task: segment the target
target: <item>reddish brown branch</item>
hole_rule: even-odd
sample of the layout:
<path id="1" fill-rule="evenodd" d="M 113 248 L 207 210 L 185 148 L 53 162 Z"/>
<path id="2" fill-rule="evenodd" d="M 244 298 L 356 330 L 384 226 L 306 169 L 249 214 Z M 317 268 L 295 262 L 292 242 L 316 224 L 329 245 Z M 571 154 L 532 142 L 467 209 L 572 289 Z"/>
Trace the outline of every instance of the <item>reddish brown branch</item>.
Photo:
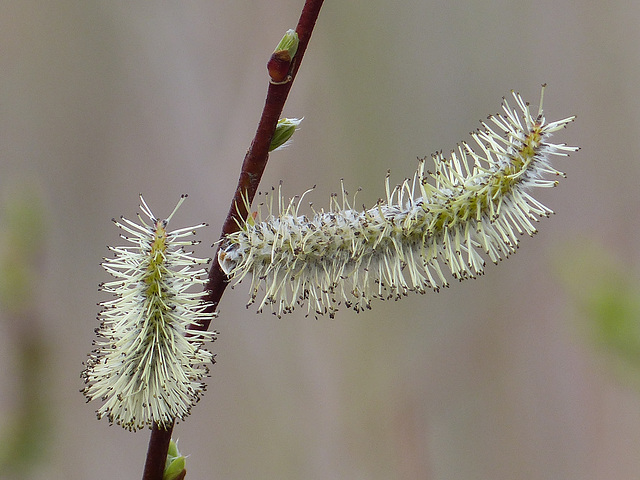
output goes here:
<path id="1" fill-rule="evenodd" d="M 307 47 L 317 18 L 324 0 L 307 0 L 302 12 L 296 29 L 299 39 L 299 43 L 296 55 L 293 59 L 290 73 L 292 81 L 282 84 L 270 84 L 261 118 L 254 138 L 250 147 L 245 156 L 236 190 L 227 216 L 222 228 L 221 237 L 238 230 L 238 220 L 246 218 L 248 214 L 245 198 L 251 203 L 256 193 L 268 160 L 269 147 L 278 121 Z M 216 308 L 228 283 L 226 276 L 221 270 L 218 264 L 217 256 L 214 257 L 209 274 L 209 281 L 207 286 L 208 296 L 207 300 Z M 209 325 L 203 325 L 203 329 L 208 329 Z"/>
<path id="2" fill-rule="evenodd" d="M 143 480 L 162 480 L 170 441 L 172 433 L 172 428 L 166 430 L 161 428 L 154 424 L 151 433 L 143 476 Z"/>
<path id="3" fill-rule="evenodd" d="M 245 198 L 250 204 L 254 198 L 267 163 L 271 140 L 305 52 L 324 0 L 306 0 L 296 29 L 299 39 L 298 49 L 292 62 L 290 71 L 291 81 L 283 84 L 269 84 L 265 105 L 253 140 L 243 162 L 238 183 L 229 211 L 222 228 L 221 237 L 238 230 L 238 220 L 247 217 L 248 213 Z M 164 467 L 172 430 L 164 430 L 154 427 L 151 433 L 143 480 L 162 480 Z M 206 288 L 206 301 L 212 304 L 211 310 L 215 310 L 228 283 L 226 276 L 219 267 L 216 254 L 214 255 Z M 211 326 L 207 323 L 200 326 L 204 331 Z"/>

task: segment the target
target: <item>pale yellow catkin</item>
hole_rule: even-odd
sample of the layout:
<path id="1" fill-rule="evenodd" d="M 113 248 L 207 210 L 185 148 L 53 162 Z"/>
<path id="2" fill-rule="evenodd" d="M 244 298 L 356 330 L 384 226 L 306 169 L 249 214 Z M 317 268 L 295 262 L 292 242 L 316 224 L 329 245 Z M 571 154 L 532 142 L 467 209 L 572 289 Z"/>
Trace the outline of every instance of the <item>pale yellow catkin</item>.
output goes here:
<path id="1" fill-rule="evenodd" d="M 353 209 L 343 189 L 341 202 L 334 195 L 329 211 L 314 212 L 312 216 L 300 215 L 301 198 L 286 203 L 278 191 L 278 211 L 271 210 L 263 221 L 246 220 L 239 231 L 224 238 L 217 253 L 220 266 L 237 284 L 247 275 L 252 275 L 250 304 L 260 296 L 258 310 L 269 304 L 278 316 L 292 311 L 297 304 L 306 304 L 307 312 L 333 316 L 341 303 L 358 311 L 370 308 L 372 298 L 399 298 L 411 291 L 421 293 L 448 285 L 448 276 L 461 280 L 483 274 L 486 257 L 494 263 L 516 251 L 520 235 L 537 233 L 534 223 L 553 212 L 529 194 L 535 187 L 553 187 L 564 174 L 551 166 L 550 156 L 566 156 L 578 148 L 549 142 L 550 135 L 566 127 L 575 117 L 547 123 L 542 110 L 542 94 L 539 110 L 534 114 L 518 93 L 513 93 L 515 109 L 503 100 L 503 113 L 491 116 L 472 137 L 477 145 L 476 149 L 463 142 L 446 158 L 441 152 L 433 155 L 433 171 L 427 170 L 425 158 L 421 160 L 413 177 L 392 190 L 386 178 L 386 198 L 364 212 Z"/>
<path id="2" fill-rule="evenodd" d="M 206 278 L 206 270 L 202 267 L 211 260 L 195 258 L 185 249 L 200 242 L 187 239 L 195 234 L 195 230 L 206 224 L 167 232 L 167 224 L 186 196 L 183 196 L 171 215 L 165 221 L 156 218 L 140 195 L 142 212 L 150 219 L 149 224 L 139 216 L 139 225 L 123 217 L 114 223 L 123 231 L 122 238 L 129 243 L 125 247 L 109 247 L 115 258 L 105 259 L 102 265 L 116 280 L 100 285 L 101 290 L 115 296 L 112 300 L 102 302 L 95 350 L 90 354 L 82 375 L 87 385 L 82 391 L 88 400 L 99 399 L 104 402 L 97 412 L 98 418 L 106 417 L 110 423 L 116 423 L 129 430 L 135 430 L 155 424 L 168 428 L 177 420 L 185 419 L 206 388 L 204 381 L 214 356 L 202 346 L 215 338 L 215 332 L 195 331 L 189 327 L 208 322 L 215 315 L 203 299 L 202 287 Z M 197 291 L 190 290 L 195 285 Z"/>

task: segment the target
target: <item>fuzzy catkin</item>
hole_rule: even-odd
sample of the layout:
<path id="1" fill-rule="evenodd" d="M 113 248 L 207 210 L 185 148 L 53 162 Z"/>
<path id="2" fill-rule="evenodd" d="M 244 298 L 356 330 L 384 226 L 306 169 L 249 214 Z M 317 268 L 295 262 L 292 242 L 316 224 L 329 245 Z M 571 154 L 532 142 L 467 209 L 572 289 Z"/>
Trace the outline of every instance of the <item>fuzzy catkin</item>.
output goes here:
<path id="1" fill-rule="evenodd" d="M 463 141 L 447 158 L 440 152 L 432 156 L 434 171 L 427 170 L 425 158 L 420 160 L 415 175 L 392 190 L 386 178 L 386 198 L 367 210 L 358 212 L 350 205 L 343 187 L 341 202 L 333 195 L 329 211 L 316 212 L 310 217 L 298 214 L 302 198 L 286 203 L 278 192 L 278 212 L 271 209 L 266 219 L 257 222 L 251 217 L 242 223 L 241 230 L 224 237 L 218 252 L 218 261 L 224 272 L 238 284 L 248 274 L 252 275 L 250 305 L 264 289 L 258 310 L 269 304 L 278 316 L 292 311 L 297 304 L 306 304 L 308 312 L 333 316 L 341 303 L 358 311 L 370 308 L 372 298 L 397 299 L 411 292 L 425 293 L 448 285 L 447 272 L 458 281 L 483 274 L 486 258 L 495 263 L 515 252 L 521 234 L 536 234 L 535 221 L 554 213 L 528 193 L 534 187 L 553 187 L 564 174 L 551 166 L 550 156 L 566 156 L 578 148 L 548 142 L 550 135 L 568 125 L 575 117 L 547 123 L 542 112 L 542 94 L 538 112 L 534 115 L 518 93 L 513 92 L 516 109 L 503 100 L 503 113 L 492 116 L 471 136 L 477 144 L 476 151 Z"/>
<path id="2" fill-rule="evenodd" d="M 109 247 L 115 258 L 105 259 L 101 266 L 116 279 L 100 285 L 100 290 L 114 295 L 113 299 L 100 303 L 103 309 L 99 314 L 100 325 L 96 330 L 95 350 L 90 354 L 82 375 L 87 385 L 82 391 L 88 400 L 100 399 L 105 403 L 96 411 L 98 418 L 106 417 L 110 423 L 116 423 L 131 431 L 156 424 L 163 428 L 170 428 L 175 421 L 185 419 L 206 388 L 203 378 L 207 376 L 214 356 L 202 346 L 205 342 L 214 340 L 215 332 L 197 331 L 190 328 L 210 321 L 215 315 L 211 306 L 204 301 L 202 289 L 206 278 L 206 270 L 201 267 L 211 260 L 196 258 L 186 249 L 200 242 L 190 239 L 204 224 L 170 231 L 166 229 L 170 219 L 184 200 L 184 194 L 173 212 L 165 221 L 155 217 L 141 196 L 141 209 L 151 222 L 145 222 L 138 214 L 139 224 L 122 217 L 114 222 L 123 232 L 121 236 L 129 245 L 120 247 Z"/>

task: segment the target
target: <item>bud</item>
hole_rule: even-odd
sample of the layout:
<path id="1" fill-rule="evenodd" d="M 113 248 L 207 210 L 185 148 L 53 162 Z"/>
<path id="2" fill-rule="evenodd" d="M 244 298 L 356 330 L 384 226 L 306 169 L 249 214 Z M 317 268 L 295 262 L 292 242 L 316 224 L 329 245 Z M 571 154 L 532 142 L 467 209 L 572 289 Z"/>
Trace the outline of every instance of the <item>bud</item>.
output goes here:
<path id="1" fill-rule="evenodd" d="M 269 149 L 270 152 L 284 148 L 290 144 L 290 140 L 303 119 L 291 118 L 283 118 L 278 121 Z"/>
<path id="2" fill-rule="evenodd" d="M 179 453 L 176 442 L 172 439 L 170 442 L 162 480 L 179 480 L 184 478 L 186 473 L 186 458 Z"/>
<path id="3" fill-rule="evenodd" d="M 297 51 L 299 40 L 297 33 L 293 29 L 289 29 L 285 34 L 276 48 L 273 53 L 267 64 L 267 68 L 270 76 L 271 83 L 276 84 L 284 84 L 291 80 L 289 73 L 291 63 Z"/>

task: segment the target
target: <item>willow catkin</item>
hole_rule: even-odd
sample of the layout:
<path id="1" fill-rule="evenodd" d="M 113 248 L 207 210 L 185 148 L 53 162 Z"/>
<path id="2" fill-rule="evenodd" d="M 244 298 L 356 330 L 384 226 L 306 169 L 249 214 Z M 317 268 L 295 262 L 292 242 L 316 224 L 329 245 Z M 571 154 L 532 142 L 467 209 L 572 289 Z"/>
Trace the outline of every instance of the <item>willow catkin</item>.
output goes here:
<path id="1" fill-rule="evenodd" d="M 108 248 L 115 256 L 104 261 L 101 266 L 116 279 L 100 285 L 102 291 L 113 294 L 114 298 L 100 304 L 103 308 L 98 317 L 100 325 L 96 330 L 98 338 L 94 343 L 96 349 L 90 354 L 82 375 L 87 385 L 82 391 L 88 400 L 101 399 L 104 403 L 97 411 L 98 418 L 107 417 L 110 423 L 116 423 L 131 431 L 155 424 L 168 429 L 174 422 L 185 418 L 206 388 L 203 379 L 209 373 L 208 365 L 213 362 L 213 355 L 202 347 L 205 341 L 213 341 L 215 333 L 189 329 L 208 320 L 215 315 L 203 300 L 202 288 L 206 278 L 206 270 L 201 267 L 211 260 L 195 258 L 185 249 L 200 242 L 186 239 L 195 235 L 195 230 L 205 225 L 166 231 L 167 224 L 187 195 L 183 195 L 173 212 L 165 221 L 155 217 L 141 196 L 141 209 L 151 222 L 145 222 L 138 214 L 139 224 L 122 217 L 114 222 L 124 233 L 120 236 L 128 242 L 127 246 Z M 194 285 L 198 289 L 194 292 L 190 290 Z"/>
<path id="2" fill-rule="evenodd" d="M 540 187 L 553 187 L 564 174 L 554 168 L 549 161 L 552 156 L 566 156 L 578 148 L 549 142 L 550 135 L 566 127 L 575 117 L 547 123 L 542 110 L 542 94 L 538 113 L 533 113 L 518 93 L 513 93 L 515 108 L 503 100 L 503 113 L 488 117 L 482 128 L 471 135 L 478 147 L 474 149 L 463 141 L 447 158 L 441 153 L 433 154 L 433 170 L 428 170 L 425 159 L 420 160 L 415 175 L 392 190 L 386 178 L 386 197 L 368 210 L 358 211 L 352 207 L 343 188 L 341 199 L 333 195 L 328 211 L 314 212 L 312 216 L 300 215 L 301 198 L 285 202 L 280 193 L 276 211 L 272 207 L 264 220 L 249 218 L 242 223 L 240 230 L 225 237 L 218 251 L 219 265 L 230 278 L 239 282 L 248 275 L 252 277 L 250 305 L 260 296 L 258 311 L 270 304 L 277 316 L 292 311 L 297 304 L 306 305 L 307 311 L 333 316 L 341 302 L 357 311 L 370 308 L 373 298 L 399 298 L 411 291 L 421 293 L 448 285 L 448 274 L 457 279 L 473 278 L 483 273 L 486 258 L 495 263 L 515 252 L 520 234 L 536 234 L 534 223 L 553 212 L 529 194 L 531 190 Z"/>

